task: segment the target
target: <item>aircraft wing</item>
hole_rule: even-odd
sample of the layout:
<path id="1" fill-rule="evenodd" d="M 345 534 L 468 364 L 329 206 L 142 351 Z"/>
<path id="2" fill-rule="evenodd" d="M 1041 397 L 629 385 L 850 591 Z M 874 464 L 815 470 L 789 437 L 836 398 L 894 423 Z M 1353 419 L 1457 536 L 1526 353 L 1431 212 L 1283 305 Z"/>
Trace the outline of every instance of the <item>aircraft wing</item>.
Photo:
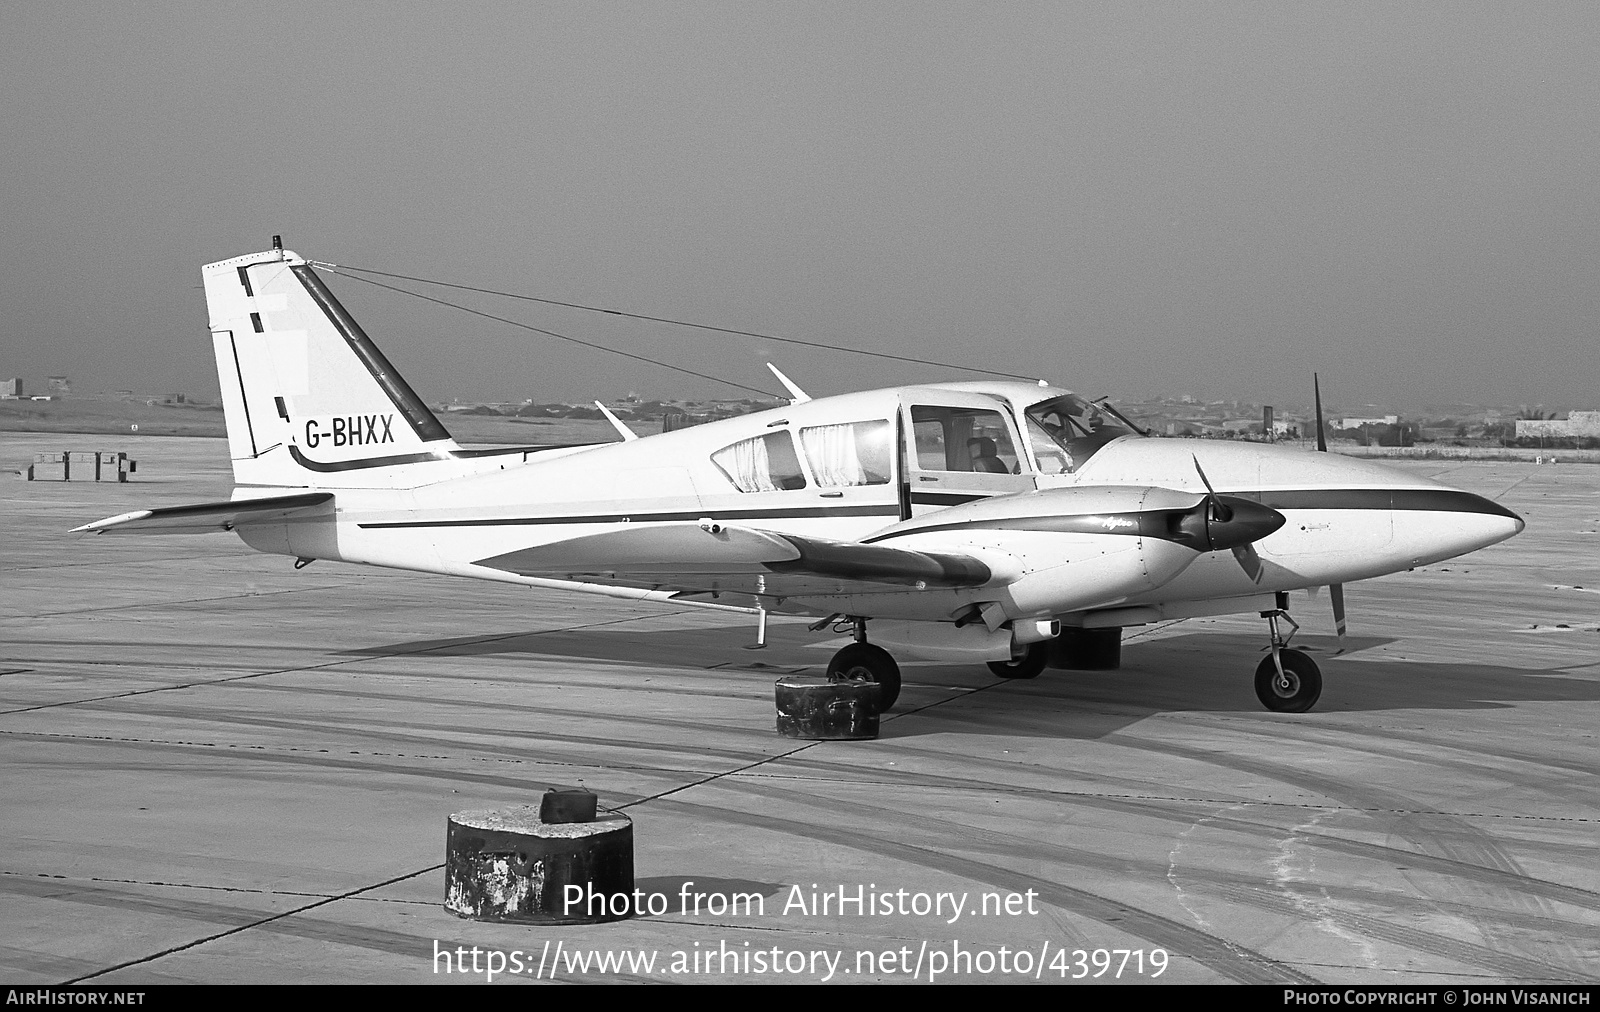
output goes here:
<path id="1" fill-rule="evenodd" d="M 317 492 L 282 496 L 208 503 L 140 510 L 100 520 L 73 529 L 72 533 L 142 532 L 171 533 L 202 533 L 231 530 L 243 523 L 278 521 L 296 513 L 332 501 L 333 493 Z"/>
<path id="2" fill-rule="evenodd" d="M 737 594 L 773 597 L 825 596 L 843 593 L 900 592 L 909 587 L 976 587 L 991 581 L 991 569 L 980 560 L 964 555 L 924 552 L 763 531 L 746 527 L 681 523 L 642 526 L 637 529 L 598 534 L 537 546 L 479 560 L 476 564 L 527 576 L 691 594 Z"/>

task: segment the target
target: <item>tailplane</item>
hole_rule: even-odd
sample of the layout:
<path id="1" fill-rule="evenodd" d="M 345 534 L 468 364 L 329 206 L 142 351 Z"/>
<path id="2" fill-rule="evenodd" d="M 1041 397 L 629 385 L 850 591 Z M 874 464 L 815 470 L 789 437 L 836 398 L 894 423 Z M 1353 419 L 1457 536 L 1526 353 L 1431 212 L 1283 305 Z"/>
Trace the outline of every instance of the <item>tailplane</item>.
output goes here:
<path id="1" fill-rule="evenodd" d="M 275 249 L 204 266 L 203 277 L 235 479 L 239 484 L 287 487 L 401 487 L 420 483 L 411 472 L 428 463 L 457 457 L 462 452 L 441 423 L 333 295 L 311 264 L 291 251 Z"/>

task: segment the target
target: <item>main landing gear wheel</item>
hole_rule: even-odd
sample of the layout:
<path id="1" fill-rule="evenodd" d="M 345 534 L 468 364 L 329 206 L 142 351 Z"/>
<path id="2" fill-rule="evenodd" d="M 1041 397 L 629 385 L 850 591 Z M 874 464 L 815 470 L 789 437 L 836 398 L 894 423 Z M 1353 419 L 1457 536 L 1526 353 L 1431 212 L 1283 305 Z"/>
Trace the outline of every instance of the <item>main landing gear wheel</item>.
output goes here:
<path id="1" fill-rule="evenodd" d="M 1036 677 L 1046 668 L 1050 655 L 1050 645 L 1047 641 L 1028 645 L 1024 654 L 1019 658 L 1014 658 L 1008 661 L 988 661 L 988 668 L 998 677 L 1014 679 L 1031 679 Z"/>
<path id="2" fill-rule="evenodd" d="M 1256 669 L 1255 688 L 1259 699 L 1266 708 L 1277 712 L 1300 713 L 1309 711 L 1320 697 L 1322 678 L 1319 668 L 1309 656 L 1298 650 L 1284 648 L 1277 652 L 1283 669 L 1281 679 L 1272 655 L 1267 656 Z"/>
<path id="3" fill-rule="evenodd" d="M 826 674 L 829 682 L 858 681 L 873 681 L 879 685 L 879 712 L 887 712 L 897 700 L 901 686 L 901 675 L 897 664 L 887 651 L 870 643 L 856 642 L 844 647 L 835 654 L 829 663 Z"/>

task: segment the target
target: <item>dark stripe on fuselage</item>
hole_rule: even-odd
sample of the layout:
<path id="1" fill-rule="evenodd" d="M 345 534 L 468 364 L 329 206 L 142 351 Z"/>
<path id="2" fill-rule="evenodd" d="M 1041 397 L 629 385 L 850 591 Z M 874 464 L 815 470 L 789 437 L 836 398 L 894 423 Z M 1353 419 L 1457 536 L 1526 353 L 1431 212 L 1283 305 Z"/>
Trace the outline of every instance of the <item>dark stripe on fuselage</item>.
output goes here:
<path id="1" fill-rule="evenodd" d="M 1278 511 L 1311 509 L 1454 512 L 1493 515 L 1520 520 L 1514 512 L 1475 494 L 1451 489 L 1313 489 L 1309 490 L 1234 491 L 1219 493 L 1219 497 L 1249 500 Z M 1190 511 L 1176 510 L 1155 510 L 1109 514 L 999 518 L 922 526 L 893 532 L 870 539 L 868 543 L 937 531 L 973 529 L 997 529 L 1059 533 L 1111 534 L 1154 538 L 1192 545 L 1193 536 L 1177 529 L 1173 520 Z"/>
<path id="2" fill-rule="evenodd" d="M 891 539 L 942 531 L 983 529 L 1144 537 L 1184 542 L 1192 539 L 1175 533 L 1174 521 L 1193 510 L 1162 509 L 1149 511 L 1072 515 L 1046 515 L 1030 517 L 991 518 L 921 526 L 864 539 L 863 545 Z"/>
<path id="3" fill-rule="evenodd" d="M 912 490 L 910 497 L 911 503 L 915 505 L 929 505 L 948 506 L 959 505 L 991 497 L 1000 493 L 959 493 L 931 492 Z"/>
<path id="4" fill-rule="evenodd" d="M 1257 501 L 1273 509 L 1364 509 L 1478 513 L 1520 519 L 1514 512 L 1472 493 L 1448 489 L 1305 489 L 1301 490 L 1228 491 L 1221 494 Z M 372 529 L 438 527 L 509 526 L 638 522 L 669 522 L 710 518 L 716 520 L 751 520 L 862 516 L 899 517 L 895 504 L 777 509 L 715 510 L 519 517 L 455 520 L 429 520 L 365 523 L 357 526 Z M 1135 533 L 1141 536 L 1164 537 L 1147 528 L 1159 526 L 1165 531 L 1165 515 L 1175 511 L 1150 511 L 1145 513 L 1051 516 L 917 528 L 915 533 L 936 529 L 977 526 L 1092 533 Z M 1111 530 L 1103 526 L 1089 531 L 1071 524 L 1091 525 L 1117 516 L 1136 521 L 1138 529 Z M 1025 527 L 1021 525 L 1035 521 L 1059 526 Z"/>
<path id="5" fill-rule="evenodd" d="M 625 514 L 596 514 L 557 516 L 496 518 L 464 520 L 409 521 L 360 523 L 358 527 L 368 529 L 552 525 L 691 521 L 706 518 L 723 521 L 744 520 L 871 516 L 898 518 L 898 507 L 894 504 L 770 509 L 653 512 L 647 511 Z"/>
<path id="6" fill-rule="evenodd" d="M 1230 491 L 1226 494 L 1254 500 L 1276 510 L 1330 509 L 1335 510 L 1390 510 L 1474 513 L 1521 519 L 1517 514 L 1507 508 L 1475 494 L 1455 489 L 1395 489 L 1319 489 L 1244 491 Z"/>

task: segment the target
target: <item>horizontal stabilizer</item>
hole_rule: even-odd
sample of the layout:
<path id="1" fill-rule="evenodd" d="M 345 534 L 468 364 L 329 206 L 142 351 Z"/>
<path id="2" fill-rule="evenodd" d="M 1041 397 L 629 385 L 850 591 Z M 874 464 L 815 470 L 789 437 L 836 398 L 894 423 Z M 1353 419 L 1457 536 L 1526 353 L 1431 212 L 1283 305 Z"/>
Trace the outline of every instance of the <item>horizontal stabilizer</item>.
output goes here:
<path id="1" fill-rule="evenodd" d="M 279 521 L 291 515 L 330 502 L 334 497 L 332 492 L 317 492 L 273 497 L 217 502 L 136 511 L 93 522 L 74 529 L 72 533 L 98 533 L 131 531 L 165 533 L 201 533 L 232 530 L 241 524 Z"/>
<path id="2" fill-rule="evenodd" d="M 963 555 L 939 554 L 776 533 L 710 522 L 664 524 L 576 538 L 478 560 L 478 565 L 525 575 L 695 593 L 709 590 L 776 596 L 842 592 L 846 587 L 862 592 L 920 585 L 928 587 L 980 586 L 991 580 L 991 570 L 979 560 Z"/>

